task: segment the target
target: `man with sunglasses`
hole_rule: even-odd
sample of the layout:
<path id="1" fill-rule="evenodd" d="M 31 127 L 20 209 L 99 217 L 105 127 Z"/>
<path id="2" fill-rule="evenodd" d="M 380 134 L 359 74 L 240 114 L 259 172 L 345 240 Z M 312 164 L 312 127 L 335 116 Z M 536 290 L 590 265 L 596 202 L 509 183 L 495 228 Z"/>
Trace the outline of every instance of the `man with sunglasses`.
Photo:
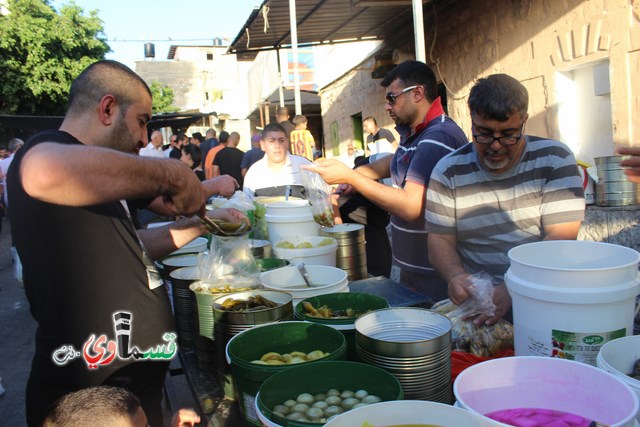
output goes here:
<path id="1" fill-rule="evenodd" d="M 472 122 L 473 143 L 458 150 L 440 161 L 433 171 L 427 193 L 426 216 L 430 259 L 433 265 L 448 283 L 449 297 L 458 305 L 471 296 L 469 276 L 484 270 L 494 278 L 494 300 L 496 307 L 495 317 L 479 316 L 474 320 L 475 325 L 495 323 L 509 311 L 512 303 L 503 278 L 509 266 L 508 250 L 521 244 L 545 240 L 575 240 L 584 216 L 585 204 L 582 183 L 574 155 L 565 145 L 557 141 L 524 135 L 528 114 L 528 94 L 526 88 L 517 80 L 505 74 L 496 74 L 479 80 L 471 90 L 468 101 Z"/>
<path id="2" fill-rule="evenodd" d="M 396 124 L 396 130 L 401 138 L 397 149 L 393 156 L 387 156 L 369 164 L 352 170 L 340 162 L 333 159 L 317 162 L 317 166 L 307 168 L 318 171 L 329 184 L 349 184 L 339 187 L 346 194 L 354 190 L 391 214 L 391 226 L 393 263 L 400 267 L 400 283 L 430 297 L 434 302 L 447 297 L 447 287 L 429 263 L 427 251 L 427 234 L 425 230 L 424 210 L 426 189 L 432 169 L 441 158 L 468 143 L 467 137 L 457 124 L 445 114 L 437 93 L 437 83 L 435 74 L 426 64 L 416 61 L 406 61 L 392 69 L 380 84 L 387 89 L 385 109 Z M 388 186 L 376 181 L 391 177 L 393 186 Z"/>

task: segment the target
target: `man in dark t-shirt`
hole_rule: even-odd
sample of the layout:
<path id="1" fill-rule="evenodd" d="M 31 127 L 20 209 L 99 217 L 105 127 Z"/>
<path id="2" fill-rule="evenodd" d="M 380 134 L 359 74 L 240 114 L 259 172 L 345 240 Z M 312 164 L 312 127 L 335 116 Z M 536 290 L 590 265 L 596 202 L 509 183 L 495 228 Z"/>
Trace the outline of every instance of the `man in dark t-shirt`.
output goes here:
<path id="1" fill-rule="evenodd" d="M 152 261 L 165 256 L 205 232 L 199 220 L 190 215 L 204 211 L 206 193 L 198 179 L 186 164 L 169 159 L 141 157 L 137 154 L 147 141 L 147 123 L 151 117 L 151 93 L 145 82 L 126 66 L 114 61 L 100 61 L 91 65 L 72 83 L 66 116 L 59 130 L 42 132 L 30 138 L 14 159 L 7 178 L 9 198 L 16 220 L 12 223 L 17 250 L 23 263 L 23 278 L 31 313 L 38 324 L 35 349 L 26 395 L 27 425 L 39 427 L 56 399 L 70 392 L 95 385 L 109 385 L 127 388 L 139 397 L 151 426 L 162 426 L 162 389 L 169 361 L 176 354 L 176 340 L 167 292 Z M 159 202 L 171 216 L 187 215 L 173 225 L 151 230 L 135 230 L 127 204 L 129 198 Z"/>
<path id="2" fill-rule="evenodd" d="M 227 146 L 220 150 L 216 155 L 213 162 L 213 166 L 214 176 L 229 175 L 237 180 L 241 189 L 243 183 L 243 176 L 241 172 L 241 165 L 244 154 L 244 152 L 238 149 L 237 146 L 240 140 L 240 135 L 236 132 L 232 132 L 229 136 L 227 143 Z"/>

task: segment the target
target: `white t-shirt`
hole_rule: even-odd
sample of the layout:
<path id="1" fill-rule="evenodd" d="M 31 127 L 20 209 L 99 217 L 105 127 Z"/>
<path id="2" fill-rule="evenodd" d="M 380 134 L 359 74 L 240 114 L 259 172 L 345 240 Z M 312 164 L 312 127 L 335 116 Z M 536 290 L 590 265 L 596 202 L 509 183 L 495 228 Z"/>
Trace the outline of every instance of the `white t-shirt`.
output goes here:
<path id="1" fill-rule="evenodd" d="M 9 167 L 13 159 L 15 153 L 12 153 L 10 156 L 4 159 L 0 160 L 0 170 L 4 195 L 3 196 L 5 206 L 8 206 L 8 199 L 7 192 L 6 177 Z"/>
<path id="2" fill-rule="evenodd" d="M 302 185 L 302 183 L 299 171 L 301 165 L 311 164 L 312 162 L 304 157 L 287 153 L 285 164 L 281 170 L 276 172 L 269 168 L 266 154 L 261 160 L 254 163 L 248 170 L 244 178 L 244 182 L 243 191 L 248 197 L 253 198 L 256 190 L 263 188 L 287 185 Z"/>
<path id="3" fill-rule="evenodd" d="M 139 152 L 139 155 L 143 156 L 152 157 L 162 158 L 164 157 L 164 153 L 162 149 L 162 147 L 157 147 L 159 148 L 154 147 L 152 143 L 149 143 L 146 147 L 142 148 Z"/>

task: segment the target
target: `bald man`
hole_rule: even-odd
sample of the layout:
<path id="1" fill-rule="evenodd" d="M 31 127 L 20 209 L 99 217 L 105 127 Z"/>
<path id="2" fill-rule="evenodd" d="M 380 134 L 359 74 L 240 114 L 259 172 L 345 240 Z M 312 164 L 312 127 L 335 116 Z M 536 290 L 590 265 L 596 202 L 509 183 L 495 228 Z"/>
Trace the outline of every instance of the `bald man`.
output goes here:
<path id="1" fill-rule="evenodd" d="M 140 150 L 139 155 L 143 156 L 163 158 L 163 152 L 162 147 L 164 139 L 162 133 L 156 130 L 152 132 L 149 143 L 145 147 Z"/>

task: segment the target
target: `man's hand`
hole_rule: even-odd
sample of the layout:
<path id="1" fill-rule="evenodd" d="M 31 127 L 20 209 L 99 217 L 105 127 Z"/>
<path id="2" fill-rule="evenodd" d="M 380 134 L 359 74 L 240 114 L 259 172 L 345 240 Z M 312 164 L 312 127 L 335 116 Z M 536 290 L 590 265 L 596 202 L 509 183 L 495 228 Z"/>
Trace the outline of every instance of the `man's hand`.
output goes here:
<path id="1" fill-rule="evenodd" d="M 474 324 L 477 326 L 485 325 L 489 326 L 494 324 L 505 315 L 511 306 L 512 302 L 506 284 L 502 284 L 494 287 L 493 301 L 496 307 L 494 316 L 490 317 L 485 315 L 481 315 L 474 319 Z"/>
<path id="2" fill-rule="evenodd" d="M 331 185 L 338 184 L 348 183 L 349 177 L 354 171 L 339 160 L 331 159 L 318 159 L 314 164 L 308 165 L 302 165 L 301 169 L 311 170 L 320 174 L 324 181 Z"/>
<path id="3" fill-rule="evenodd" d="M 459 305 L 468 299 L 471 295 L 469 289 L 472 285 L 470 279 L 471 275 L 467 273 L 463 273 L 456 276 L 451 279 L 448 284 L 448 294 L 450 299 L 454 304 Z"/>
<path id="4" fill-rule="evenodd" d="M 203 181 L 202 184 L 205 190 L 206 196 L 208 198 L 214 195 L 219 195 L 228 198 L 234 195 L 235 191 L 239 189 L 240 187 L 236 179 L 228 175 L 222 175 Z"/>
<path id="5" fill-rule="evenodd" d="M 615 151 L 621 156 L 630 155 L 631 157 L 627 159 L 621 160 L 620 165 L 623 167 L 625 167 L 624 172 L 627 176 L 628 180 L 635 183 L 640 183 L 640 147 L 618 146 Z"/>
<path id="6" fill-rule="evenodd" d="M 249 218 L 241 211 L 237 209 L 233 208 L 222 208 L 216 209 L 206 212 L 208 217 L 216 219 L 230 222 L 235 223 L 239 223 L 244 222 L 249 226 Z"/>
<path id="7" fill-rule="evenodd" d="M 163 197 L 164 205 L 176 216 L 190 216 L 204 211 L 206 200 L 204 188 L 195 173 L 183 162 L 166 162 L 167 165 L 171 165 L 167 172 L 169 177 Z"/>

